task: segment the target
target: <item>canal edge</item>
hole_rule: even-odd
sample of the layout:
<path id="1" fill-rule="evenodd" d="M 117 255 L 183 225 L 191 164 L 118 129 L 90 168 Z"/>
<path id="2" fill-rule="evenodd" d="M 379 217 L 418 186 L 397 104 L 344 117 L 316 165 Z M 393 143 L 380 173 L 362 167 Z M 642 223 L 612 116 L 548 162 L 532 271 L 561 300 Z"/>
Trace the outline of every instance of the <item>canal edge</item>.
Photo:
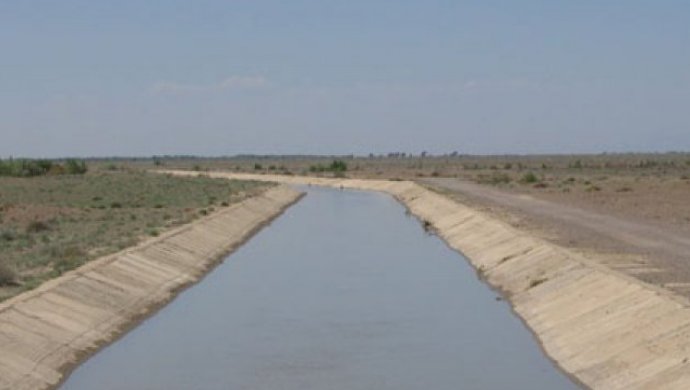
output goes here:
<path id="1" fill-rule="evenodd" d="M 286 185 L 279 185 L 193 222 L 180 226 L 135 246 L 90 262 L 38 287 L 0 303 L 0 340 L 4 341 L 0 353 L 0 389 L 55 389 L 65 381 L 73 370 L 95 353 L 121 338 L 129 331 L 163 308 L 184 290 L 199 282 L 228 256 L 306 195 Z M 142 275 L 142 269 L 132 262 L 137 259 L 155 275 Z M 90 300 L 94 296 L 105 299 L 102 307 Z M 137 281 L 137 285 L 131 285 L 127 292 L 127 276 Z M 58 297 L 65 306 L 55 304 Z M 36 327 L 32 329 L 30 323 L 35 322 Z M 146 258 L 150 255 L 162 259 Z"/>

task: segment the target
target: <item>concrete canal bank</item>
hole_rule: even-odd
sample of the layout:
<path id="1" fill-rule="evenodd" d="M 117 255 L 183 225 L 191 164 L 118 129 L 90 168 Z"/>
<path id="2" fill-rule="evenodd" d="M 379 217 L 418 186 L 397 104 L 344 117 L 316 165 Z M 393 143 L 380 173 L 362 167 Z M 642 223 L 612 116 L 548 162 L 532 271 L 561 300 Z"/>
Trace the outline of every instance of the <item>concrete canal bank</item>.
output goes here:
<path id="1" fill-rule="evenodd" d="M 236 251 L 205 278 L 118 341 L 99 352 L 74 371 L 60 390 L 183 389 L 215 390 L 238 389 L 282 390 L 308 390 L 531 389 L 572 390 L 578 387 L 556 369 L 506 302 L 496 300 L 496 293 L 478 279 L 470 265 L 436 236 L 426 234 L 414 218 L 406 217 L 404 207 L 383 193 L 310 187 L 305 198 Z"/>
<path id="2" fill-rule="evenodd" d="M 499 221 L 411 182 L 316 178 L 270 175 L 231 174 L 216 172 L 212 176 L 381 191 L 392 195 L 447 242 L 449 246 L 465 255 L 479 273 L 489 284 L 502 291 L 512 304 L 515 311 L 532 330 L 549 356 L 564 370 L 588 387 L 600 389 L 690 389 L 690 309 L 687 300 L 611 270 L 571 252 L 519 231 Z"/>
<path id="3" fill-rule="evenodd" d="M 234 250 L 263 226 L 300 198 L 300 193 L 286 186 L 278 186 L 192 223 L 167 232 L 161 236 L 119 253 L 97 260 L 46 283 L 36 289 L 13 298 L 0 304 L 0 389 L 17 390 L 54 388 L 72 368 L 99 348 L 111 342 L 173 298 L 181 289 L 199 280 L 228 253 Z"/>

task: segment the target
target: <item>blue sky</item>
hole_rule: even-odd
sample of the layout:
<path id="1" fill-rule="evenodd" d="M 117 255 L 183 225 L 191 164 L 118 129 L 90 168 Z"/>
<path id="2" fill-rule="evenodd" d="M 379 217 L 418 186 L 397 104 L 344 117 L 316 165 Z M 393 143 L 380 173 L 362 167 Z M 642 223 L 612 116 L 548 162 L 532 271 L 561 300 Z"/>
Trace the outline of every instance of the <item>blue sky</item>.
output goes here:
<path id="1" fill-rule="evenodd" d="M 432 1 L 217 1 L 21 1 L 7 0 L 0 3 L 0 156 L 61 156 L 183 154 L 218 155 L 242 153 L 381 153 L 386 152 L 549 153 L 690 150 L 690 1 Z"/>

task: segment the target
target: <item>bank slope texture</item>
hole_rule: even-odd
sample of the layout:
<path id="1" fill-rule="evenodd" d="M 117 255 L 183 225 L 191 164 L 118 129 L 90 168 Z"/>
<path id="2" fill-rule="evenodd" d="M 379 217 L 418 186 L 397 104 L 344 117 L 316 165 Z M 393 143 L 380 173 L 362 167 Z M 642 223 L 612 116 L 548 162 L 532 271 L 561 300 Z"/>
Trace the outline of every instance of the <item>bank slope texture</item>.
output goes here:
<path id="1" fill-rule="evenodd" d="M 96 260 L 47 283 L 32 291 L 20 295 L 0 304 L 0 389 L 23 390 L 53 388 L 62 381 L 64 375 L 83 359 L 114 339 L 171 299 L 184 287 L 198 280 L 225 256 L 300 197 L 300 193 L 286 186 L 278 186 L 192 223 L 173 230 L 133 248 Z"/>

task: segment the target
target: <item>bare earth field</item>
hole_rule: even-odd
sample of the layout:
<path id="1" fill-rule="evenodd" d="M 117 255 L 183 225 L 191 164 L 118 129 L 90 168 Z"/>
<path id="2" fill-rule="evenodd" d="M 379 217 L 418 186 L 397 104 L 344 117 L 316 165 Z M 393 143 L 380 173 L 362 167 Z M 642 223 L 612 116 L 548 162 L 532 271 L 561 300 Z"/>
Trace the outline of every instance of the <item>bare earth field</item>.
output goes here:
<path id="1" fill-rule="evenodd" d="M 659 285 L 690 297 L 690 153 L 668 153 L 664 154 L 620 154 L 541 156 L 415 156 L 396 154 L 385 156 L 354 157 L 350 156 L 318 157 L 301 156 L 289 157 L 244 157 L 188 161 L 182 160 L 164 161 L 167 166 L 201 170 L 221 169 L 239 172 L 308 175 L 329 177 L 336 176 L 393 180 L 410 179 L 499 217 L 510 224 L 590 257 L 606 258 L 607 265 L 645 281 Z M 323 172 L 313 167 L 322 167 L 337 159 L 347 162 L 346 172 Z"/>

